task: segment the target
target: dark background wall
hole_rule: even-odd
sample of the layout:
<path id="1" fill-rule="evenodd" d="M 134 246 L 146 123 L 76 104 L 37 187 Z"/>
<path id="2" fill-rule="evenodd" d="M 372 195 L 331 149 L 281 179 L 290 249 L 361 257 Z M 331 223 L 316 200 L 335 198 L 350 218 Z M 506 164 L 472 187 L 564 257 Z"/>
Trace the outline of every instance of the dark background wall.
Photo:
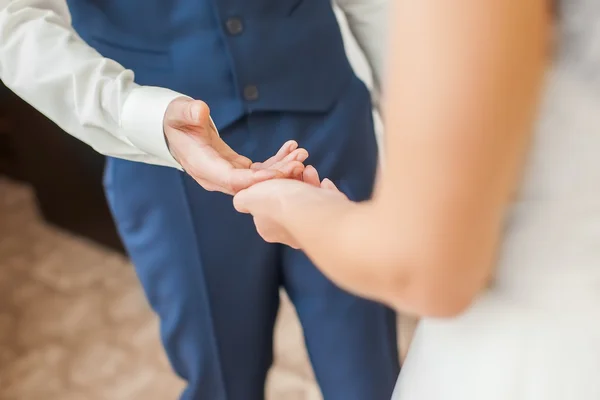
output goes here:
<path id="1" fill-rule="evenodd" d="M 38 112 L 22 101 L 0 82 L 0 174 L 27 183 L 33 188 L 41 214 L 48 222 L 71 232 L 88 238 L 101 244 L 121 251 L 122 247 L 114 226 L 102 189 L 102 177 L 105 159 L 88 146 L 68 135 Z"/>

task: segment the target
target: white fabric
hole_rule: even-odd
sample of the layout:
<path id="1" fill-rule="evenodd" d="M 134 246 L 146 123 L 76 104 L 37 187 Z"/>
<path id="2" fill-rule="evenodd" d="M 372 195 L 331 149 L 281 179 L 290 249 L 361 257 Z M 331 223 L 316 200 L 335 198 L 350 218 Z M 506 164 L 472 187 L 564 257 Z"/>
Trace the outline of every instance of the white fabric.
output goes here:
<path id="1" fill-rule="evenodd" d="M 381 84 L 385 74 L 385 51 L 387 48 L 389 10 L 390 0 L 335 0 L 338 5 L 344 14 L 348 23 L 350 32 L 355 39 L 358 46 L 366 58 L 372 82 L 373 102 L 378 109 L 382 90 Z M 349 55 L 352 60 L 353 55 L 351 51 Z M 360 77 L 362 71 L 357 71 Z"/>
<path id="2" fill-rule="evenodd" d="M 181 169 L 168 150 L 164 137 L 162 120 L 168 104 L 180 94 L 164 88 L 142 87 L 135 84 L 133 72 L 113 61 L 105 58 L 81 40 L 71 26 L 71 19 L 66 0 L 0 0 L 0 78 L 6 86 L 66 131 L 105 155 L 153 164 L 170 166 Z M 382 10 L 388 0 L 337 0 L 338 4 L 348 18 L 351 27 L 374 70 L 374 76 L 380 76 L 383 46 L 381 36 L 383 22 L 378 19 L 385 14 Z"/>
<path id="3" fill-rule="evenodd" d="M 564 0 L 560 11 L 559 48 L 547 85 L 547 92 L 520 196 L 512 207 L 508 220 L 496 278 L 489 290 L 463 315 L 454 319 L 425 319 L 419 324 L 393 399 L 402 400 L 600 400 L 600 78 L 600 3 L 596 0 Z"/>
<path id="4" fill-rule="evenodd" d="M 179 167 L 168 151 L 163 134 L 162 119 L 154 117 L 164 115 L 168 101 L 180 95 L 165 89 L 141 88 L 134 83 L 134 74 L 117 63 L 103 57 L 80 39 L 72 28 L 70 14 L 65 0 L 0 0 L 0 77 L 6 86 L 69 133 L 106 155 L 155 164 Z M 139 115 L 152 116 L 153 124 L 149 124 Z M 144 124 L 145 130 L 133 128 L 138 124 Z M 137 95 L 129 97 L 138 90 Z"/>

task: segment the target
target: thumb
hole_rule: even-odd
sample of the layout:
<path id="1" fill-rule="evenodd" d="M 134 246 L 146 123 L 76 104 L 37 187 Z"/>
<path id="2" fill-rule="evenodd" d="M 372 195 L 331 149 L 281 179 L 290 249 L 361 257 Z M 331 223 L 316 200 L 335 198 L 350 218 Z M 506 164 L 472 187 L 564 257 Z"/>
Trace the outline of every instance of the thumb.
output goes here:
<path id="1" fill-rule="evenodd" d="M 199 100 L 189 101 L 186 107 L 182 110 L 184 118 L 182 119 L 186 122 L 186 125 L 193 126 L 203 126 L 208 124 L 209 120 L 210 110 L 207 104 Z"/>
<path id="2" fill-rule="evenodd" d="M 244 189 L 235 194 L 233 198 L 233 203 L 234 207 L 238 212 L 246 214 L 250 214 L 250 210 L 251 196 L 250 189 Z"/>
<path id="3" fill-rule="evenodd" d="M 316 187 L 320 187 L 321 185 L 318 172 L 317 171 L 314 167 L 309 165 L 304 170 L 302 178 L 304 182 Z"/>
<path id="4" fill-rule="evenodd" d="M 321 186 L 321 188 L 328 190 L 339 191 L 339 190 L 337 187 L 330 179 L 326 178 L 322 181 Z"/>
<path id="5" fill-rule="evenodd" d="M 199 126 L 204 126 L 208 124 L 209 120 L 210 110 L 207 104 L 200 100 L 182 99 L 177 99 L 172 103 L 172 107 L 170 106 L 168 111 L 168 118 L 171 123 L 171 125 L 177 128 Z"/>

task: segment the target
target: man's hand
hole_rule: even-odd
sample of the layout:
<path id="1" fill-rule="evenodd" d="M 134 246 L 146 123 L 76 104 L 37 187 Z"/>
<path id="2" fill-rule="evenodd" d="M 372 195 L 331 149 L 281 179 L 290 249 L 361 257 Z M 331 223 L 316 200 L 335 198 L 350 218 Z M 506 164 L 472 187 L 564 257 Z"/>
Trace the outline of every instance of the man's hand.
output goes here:
<path id="1" fill-rule="evenodd" d="M 301 179 L 304 169 L 303 161 L 309 156 L 306 150 L 297 148 L 297 143 L 293 141 L 288 142 L 281 148 L 277 154 L 265 162 L 253 164 L 251 160 L 237 153 L 222 140 L 210 118 L 208 106 L 204 102 L 181 97 L 175 100 L 168 106 L 164 120 L 163 127 L 170 151 L 186 172 L 196 180 L 201 186 L 210 191 L 218 191 L 232 195 L 259 182 L 277 178 L 286 178 Z"/>

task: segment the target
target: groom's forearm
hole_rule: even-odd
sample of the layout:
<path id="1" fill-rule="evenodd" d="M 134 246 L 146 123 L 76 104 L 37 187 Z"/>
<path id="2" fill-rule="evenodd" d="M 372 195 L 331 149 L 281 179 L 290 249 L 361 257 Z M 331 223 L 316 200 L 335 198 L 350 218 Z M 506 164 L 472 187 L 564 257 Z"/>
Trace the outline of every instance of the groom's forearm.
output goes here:
<path id="1" fill-rule="evenodd" d="M 134 81 L 134 73 L 116 62 L 104 57 L 86 43 L 74 30 L 66 0 L 0 0 L 0 78 L 8 88 L 67 132 L 105 155 L 143 162 L 180 168 L 169 152 L 163 134 L 163 116 L 168 105 L 180 94 L 167 89 L 139 86 Z"/>

